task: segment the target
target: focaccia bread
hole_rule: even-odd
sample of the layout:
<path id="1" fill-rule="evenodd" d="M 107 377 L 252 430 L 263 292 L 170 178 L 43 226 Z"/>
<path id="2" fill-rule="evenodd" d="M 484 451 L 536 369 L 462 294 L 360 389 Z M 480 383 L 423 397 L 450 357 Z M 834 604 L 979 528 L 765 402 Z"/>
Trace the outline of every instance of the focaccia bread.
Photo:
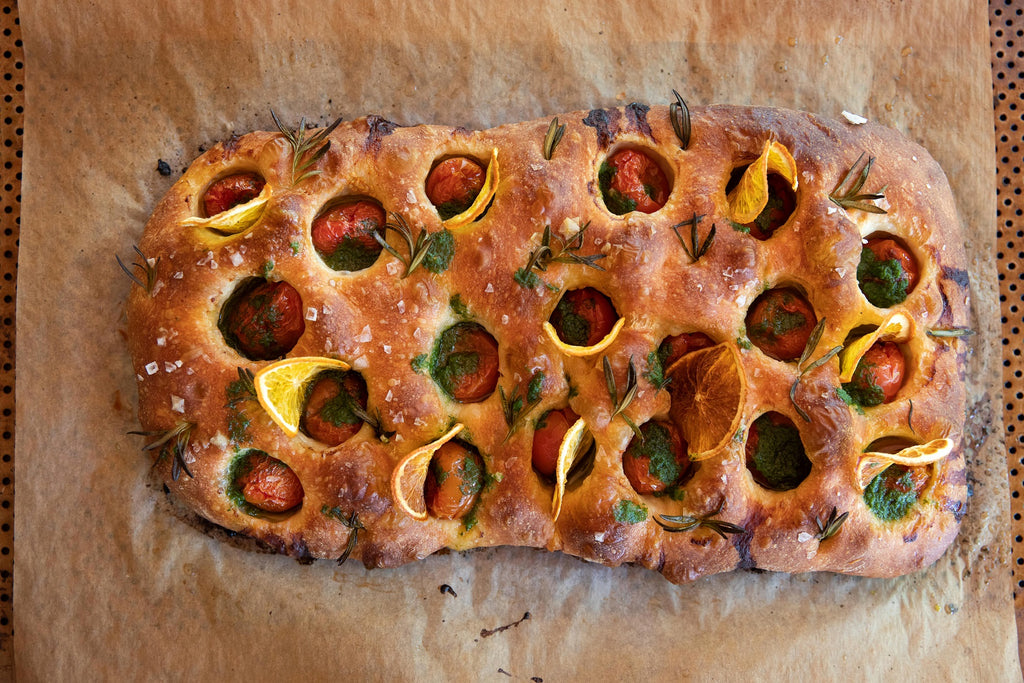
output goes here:
<path id="1" fill-rule="evenodd" d="M 540 547 L 608 565 L 640 564 L 678 583 L 737 568 L 895 576 L 933 563 L 954 538 L 967 505 L 963 444 L 968 285 L 961 233 L 947 180 L 928 153 L 893 130 L 857 119 L 839 122 L 796 111 L 729 106 L 687 109 L 676 105 L 583 111 L 481 131 L 431 125 L 405 127 L 371 116 L 325 129 L 249 133 L 217 145 L 196 160 L 156 207 L 141 239 L 127 311 L 129 345 L 138 381 L 140 423 L 169 489 L 202 517 L 298 558 L 357 558 L 370 567 L 393 567 L 443 550 L 512 545 Z"/>

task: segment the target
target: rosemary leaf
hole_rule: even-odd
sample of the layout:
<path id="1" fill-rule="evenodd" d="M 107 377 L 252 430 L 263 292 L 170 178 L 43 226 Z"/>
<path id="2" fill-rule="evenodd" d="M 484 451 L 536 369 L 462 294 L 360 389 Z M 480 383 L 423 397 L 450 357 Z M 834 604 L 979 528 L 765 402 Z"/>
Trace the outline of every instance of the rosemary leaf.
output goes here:
<path id="1" fill-rule="evenodd" d="M 173 457 L 172 466 L 172 480 L 177 481 L 182 471 L 190 477 L 194 478 L 187 465 L 184 456 L 189 444 L 190 434 L 197 424 L 183 421 L 170 429 L 162 431 L 130 431 L 129 434 L 157 438 L 143 447 L 142 451 L 147 452 L 155 450 L 159 452 L 158 461 L 169 454 Z"/>
<path id="2" fill-rule="evenodd" d="M 926 332 L 929 336 L 939 338 L 959 338 L 971 336 L 977 333 L 973 329 L 967 328 L 952 328 L 948 329 L 927 329 Z"/>
<path id="3" fill-rule="evenodd" d="M 129 269 L 116 253 L 115 255 L 116 261 L 121 269 L 133 282 L 139 286 L 147 293 L 151 293 L 156 281 L 157 269 L 160 259 L 158 256 L 152 264 L 136 244 L 132 248 L 141 258 L 141 262 L 136 261 L 131 264 L 133 268 L 141 272 L 145 279 L 144 280 Z"/>
<path id="4" fill-rule="evenodd" d="M 684 150 L 688 149 L 691 137 L 691 119 L 688 107 L 683 99 L 675 89 L 671 90 L 676 100 L 669 105 L 669 111 L 671 123 L 674 131 L 680 141 L 680 147 Z"/>
<path id="5" fill-rule="evenodd" d="M 694 213 L 692 218 L 672 226 L 672 230 L 676 235 L 684 251 L 692 262 L 696 263 L 710 248 L 714 240 L 716 232 L 716 226 L 713 224 L 707 235 L 702 242 L 699 237 L 698 225 L 705 215 L 698 215 Z M 679 229 L 686 226 L 690 226 L 690 244 L 688 245 L 686 241 L 680 233 Z"/>
<path id="6" fill-rule="evenodd" d="M 854 164 L 837 184 L 829 195 L 829 199 L 842 208 L 849 210 L 854 209 L 877 214 L 886 214 L 887 210 L 867 202 L 883 199 L 885 188 L 876 193 L 861 193 L 876 158 L 870 156 L 867 163 L 863 166 L 855 179 L 850 181 L 864 156 L 863 152 Z M 841 188 L 848 185 L 845 191 Z"/>
<path id="7" fill-rule="evenodd" d="M 827 519 L 824 523 L 819 518 L 815 518 L 815 523 L 818 530 L 816 537 L 820 542 L 824 542 L 836 534 L 849 516 L 849 511 L 837 516 L 837 510 L 834 505 Z"/>
<path id="8" fill-rule="evenodd" d="M 554 153 L 555 149 L 562 138 L 566 128 L 565 124 L 560 125 L 557 117 L 555 117 L 550 124 L 544 140 L 543 153 L 545 159 L 550 160 Z"/>
<path id="9" fill-rule="evenodd" d="M 271 115 L 278 129 L 285 137 L 292 149 L 291 185 L 293 186 L 309 178 L 320 174 L 321 170 L 308 170 L 314 165 L 326 154 L 330 147 L 330 141 L 326 139 L 337 127 L 343 121 L 340 117 L 328 126 L 317 131 L 314 135 L 307 137 L 306 119 L 302 118 L 297 130 L 292 130 L 286 127 L 271 108 Z"/>
<path id="10" fill-rule="evenodd" d="M 692 531 L 702 527 L 710 530 L 718 534 L 724 539 L 729 534 L 742 534 L 747 532 L 744 527 L 722 520 L 716 519 L 715 516 L 719 514 L 724 506 L 724 498 L 715 511 L 700 516 L 690 515 L 676 515 L 678 516 L 656 514 L 653 518 L 662 528 L 671 533 L 675 533 Z"/>
<path id="11" fill-rule="evenodd" d="M 533 288 L 542 281 L 533 272 L 546 272 L 549 265 L 553 262 L 582 265 L 600 271 L 605 269 L 595 262 L 605 257 L 604 253 L 582 256 L 578 252 L 583 246 L 584 233 L 590 224 L 588 220 L 569 240 L 564 240 L 559 236 L 555 234 L 556 250 L 551 247 L 552 235 L 550 225 L 546 225 L 543 231 L 540 246 L 530 254 L 526 267 L 517 270 L 514 278 L 523 288 Z"/>

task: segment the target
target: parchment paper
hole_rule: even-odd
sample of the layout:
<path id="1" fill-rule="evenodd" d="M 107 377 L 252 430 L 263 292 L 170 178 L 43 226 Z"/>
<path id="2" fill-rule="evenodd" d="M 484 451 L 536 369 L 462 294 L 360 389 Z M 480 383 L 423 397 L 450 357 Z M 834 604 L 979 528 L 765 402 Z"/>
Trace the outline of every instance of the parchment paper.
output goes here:
<path id="1" fill-rule="evenodd" d="M 352 2 L 137 3 L 133 0 L 69 3 L 22 0 L 21 4 L 28 79 L 18 315 L 15 649 L 17 674 L 24 680 L 96 678 L 230 680 L 305 678 L 516 680 L 683 678 L 1020 679 L 1010 586 L 1007 473 L 1001 436 L 999 319 L 994 257 L 995 207 L 990 69 L 985 4 L 946 0 L 925 3 L 867 2 L 464 2 L 433 8 L 398 1 Z M 402 123 L 434 122 L 483 127 L 586 108 L 668 100 L 674 87 L 692 104 L 724 102 L 786 106 L 838 117 L 844 109 L 893 125 L 930 149 L 949 174 L 967 233 L 977 330 L 968 372 L 971 419 L 967 450 L 973 494 L 960 538 L 933 568 L 899 580 L 739 572 L 676 588 L 646 569 L 597 567 L 557 554 L 511 548 L 437 556 L 397 570 L 366 571 L 356 563 L 299 565 L 291 559 L 241 550 L 181 520 L 152 481 L 134 429 L 134 377 L 123 344 L 123 301 L 131 283 L 117 269 L 113 254 L 128 257 L 155 202 L 199 150 L 235 132 L 271 127 L 270 107 L 288 122 L 379 114 Z M 172 177 L 157 174 L 157 159 L 170 161 Z"/>

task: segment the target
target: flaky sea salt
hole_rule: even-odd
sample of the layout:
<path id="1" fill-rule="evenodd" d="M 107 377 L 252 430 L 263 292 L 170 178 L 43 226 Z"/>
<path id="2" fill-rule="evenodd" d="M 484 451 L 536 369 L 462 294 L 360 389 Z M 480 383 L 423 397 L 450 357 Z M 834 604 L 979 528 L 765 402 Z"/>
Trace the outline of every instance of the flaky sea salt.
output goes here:
<path id="1" fill-rule="evenodd" d="M 184 413 L 184 399 L 175 395 L 170 395 L 170 402 L 172 411 L 180 413 Z"/>
<path id="2" fill-rule="evenodd" d="M 235 252 L 230 254 L 229 259 L 232 265 L 236 267 L 242 264 L 244 260 L 240 253 Z"/>
<path id="3" fill-rule="evenodd" d="M 148 375 L 153 375 L 159 371 L 159 365 L 155 360 L 144 367 Z"/>
<path id="4" fill-rule="evenodd" d="M 353 340 L 359 343 L 366 343 L 372 341 L 372 333 L 369 325 L 367 323 L 364 327 L 359 335 L 353 337 Z"/>
<path id="5" fill-rule="evenodd" d="M 798 542 L 804 543 L 814 538 L 814 535 L 807 532 L 801 532 L 797 538 Z"/>
<path id="6" fill-rule="evenodd" d="M 306 312 L 305 319 L 309 321 L 316 321 L 318 316 L 318 310 L 314 307 L 309 307 Z"/>
<path id="7" fill-rule="evenodd" d="M 868 119 L 862 116 L 852 113 L 848 111 L 844 110 L 842 114 L 847 121 L 852 124 L 857 125 L 861 125 L 867 122 Z"/>

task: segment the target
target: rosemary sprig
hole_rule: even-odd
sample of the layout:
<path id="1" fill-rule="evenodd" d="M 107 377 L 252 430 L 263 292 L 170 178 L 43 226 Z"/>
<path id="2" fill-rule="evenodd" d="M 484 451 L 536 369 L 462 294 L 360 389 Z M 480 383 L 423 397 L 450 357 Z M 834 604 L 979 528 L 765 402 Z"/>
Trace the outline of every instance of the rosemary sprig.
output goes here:
<path id="1" fill-rule="evenodd" d="M 342 121 L 340 117 L 327 127 L 319 130 L 314 135 L 307 137 L 307 130 L 305 117 L 301 119 L 297 130 L 291 130 L 282 124 L 275 112 L 271 108 L 271 115 L 279 131 L 285 136 L 293 150 L 292 163 L 291 182 L 292 186 L 323 172 L 319 169 L 309 170 L 330 148 L 331 142 L 326 139 Z M 296 178 L 296 173 L 301 174 Z"/>
<path id="2" fill-rule="evenodd" d="M 716 232 L 716 227 L 714 223 L 703 241 L 699 240 L 698 225 L 704 217 L 703 215 L 698 215 L 694 213 L 692 218 L 672 226 L 672 228 L 685 252 L 694 264 L 709 250 L 713 242 Z M 688 225 L 691 227 L 690 234 L 690 244 L 689 247 L 680 233 L 678 229 Z"/>
<path id="3" fill-rule="evenodd" d="M 618 393 L 615 379 L 608 356 L 603 356 L 603 367 L 606 383 L 613 406 L 613 410 L 610 419 L 620 416 L 642 442 L 643 436 L 639 428 L 624 412 L 635 398 L 638 392 L 637 375 L 632 356 L 629 360 L 625 390 L 620 398 Z"/>
<path id="4" fill-rule="evenodd" d="M 849 516 L 849 511 L 845 512 L 837 516 L 837 509 L 834 505 L 830 514 L 824 523 L 816 516 L 815 521 L 818 532 L 815 537 L 821 542 L 825 541 L 836 534 Z"/>
<path id="5" fill-rule="evenodd" d="M 702 515 L 666 515 L 656 514 L 653 518 L 662 528 L 671 533 L 675 533 L 692 531 L 702 527 L 709 529 L 720 535 L 724 539 L 729 534 L 742 534 L 747 532 L 744 527 L 722 520 L 716 519 L 715 516 L 719 514 L 724 506 L 724 498 L 715 511 Z"/>
<path id="6" fill-rule="evenodd" d="M 676 101 L 669 105 L 669 113 L 672 126 L 680 142 L 681 149 L 686 150 L 690 144 L 691 132 L 691 120 L 689 110 L 684 100 L 674 88 L 672 91 Z"/>
<path id="7" fill-rule="evenodd" d="M 247 368 L 237 367 L 238 379 L 228 386 L 228 392 L 229 400 L 226 407 L 234 407 L 239 403 L 246 400 L 255 400 L 257 397 L 254 381 L 254 373 Z"/>
<path id="8" fill-rule="evenodd" d="M 406 267 L 403 279 L 407 277 L 421 264 L 428 254 L 433 240 L 443 232 L 430 233 L 425 228 L 421 228 L 419 234 L 414 238 L 411 228 L 402 216 L 396 213 L 390 213 L 392 220 L 384 224 L 384 233 L 374 230 L 373 235 L 377 242 L 387 251 L 402 262 Z M 399 234 L 407 244 L 409 254 L 407 258 L 385 240 L 386 233 L 389 229 Z"/>
<path id="9" fill-rule="evenodd" d="M 566 124 L 559 124 L 559 120 L 556 116 L 551 122 L 548 129 L 544 140 L 543 153 L 545 160 L 550 160 L 558 144 L 562 138 L 566 129 Z"/>
<path id="10" fill-rule="evenodd" d="M 829 199 L 837 205 L 845 209 L 856 209 L 870 213 L 881 214 L 887 214 L 886 210 L 868 202 L 884 198 L 885 186 L 876 193 L 861 193 L 861 192 L 876 158 L 870 157 L 855 179 L 851 181 L 854 173 L 864 156 L 863 152 L 858 159 L 842 178 L 829 195 Z M 848 183 L 849 187 L 843 191 L 842 187 Z"/>
<path id="11" fill-rule="evenodd" d="M 143 277 L 138 276 L 130 269 L 125 264 L 116 253 L 115 256 L 118 264 L 122 270 L 134 283 L 143 288 L 146 293 L 151 293 L 156 281 L 157 273 L 157 266 L 161 257 L 157 257 L 152 264 L 138 246 L 133 246 L 134 250 L 142 260 L 140 262 L 136 261 L 131 264 L 133 268 L 139 270 Z"/>
<path id="12" fill-rule="evenodd" d="M 912 399 L 908 399 L 908 403 L 909 403 L 907 419 L 908 426 L 912 433 L 916 434 L 916 431 L 913 426 L 912 422 L 914 407 Z"/>
<path id="13" fill-rule="evenodd" d="M 128 431 L 129 434 L 157 438 L 142 448 L 143 452 L 158 451 L 160 458 L 164 457 L 169 449 L 173 458 L 172 467 L 172 480 L 177 481 L 182 471 L 191 478 L 195 478 L 188 468 L 183 455 L 188 448 L 191 431 L 196 427 L 195 423 L 181 421 L 173 428 L 163 431 L 158 430 L 152 431 Z"/>
<path id="14" fill-rule="evenodd" d="M 389 443 L 390 439 L 394 436 L 396 432 L 385 428 L 379 408 L 375 410 L 375 414 L 371 415 L 368 411 L 363 409 L 354 399 L 349 404 L 349 408 L 354 415 L 372 428 L 376 437 L 383 443 Z"/>
<path id="15" fill-rule="evenodd" d="M 812 422 L 807 413 L 796 403 L 796 390 L 804 375 L 821 366 L 841 351 L 842 346 L 836 346 L 831 349 L 823 356 L 806 367 L 802 367 L 810 358 L 817 346 L 825 327 L 826 318 L 821 318 L 813 329 L 797 364 L 799 373 L 790 390 L 790 398 L 799 415 L 807 422 Z"/>
<path id="16" fill-rule="evenodd" d="M 542 233 L 541 244 L 536 250 L 532 251 L 525 267 L 516 271 L 514 278 L 523 288 L 531 288 L 539 284 L 539 277 L 532 271 L 545 272 L 552 262 L 583 265 L 601 271 L 605 269 L 595 262 L 606 257 L 603 253 L 584 256 L 578 253 L 583 246 L 584 234 L 590 224 L 588 220 L 570 239 L 564 240 L 559 235 L 554 235 L 555 244 L 552 248 L 552 233 L 550 225 L 546 225 Z"/>
<path id="17" fill-rule="evenodd" d="M 937 338 L 961 338 L 971 336 L 977 333 L 973 329 L 967 328 L 952 328 L 948 329 L 926 329 L 926 335 Z"/>
<path id="18" fill-rule="evenodd" d="M 351 554 L 356 545 L 359 531 L 365 530 L 365 526 L 358 520 L 358 513 L 354 511 L 347 517 L 339 506 L 329 507 L 326 505 L 322 505 L 321 512 L 324 516 L 338 521 L 351 530 L 347 544 L 343 553 L 337 561 L 339 566 L 345 563 Z"/>
<path id="19" fill-rule="evenodd" d="M 541 388 L 544 377 L 543 373 L 535 372 L 531 378 L 524 394 L 520 396 L 521 386 L 517 386 L 510 396 L 506 395 L 504 389 L 499 386 L 499 391 L 503 414 L 508 430 L 503 442 L 507 442 L 515 431 L 522 423 L 526 416 L 530 412 L 541 402 Z"/>

